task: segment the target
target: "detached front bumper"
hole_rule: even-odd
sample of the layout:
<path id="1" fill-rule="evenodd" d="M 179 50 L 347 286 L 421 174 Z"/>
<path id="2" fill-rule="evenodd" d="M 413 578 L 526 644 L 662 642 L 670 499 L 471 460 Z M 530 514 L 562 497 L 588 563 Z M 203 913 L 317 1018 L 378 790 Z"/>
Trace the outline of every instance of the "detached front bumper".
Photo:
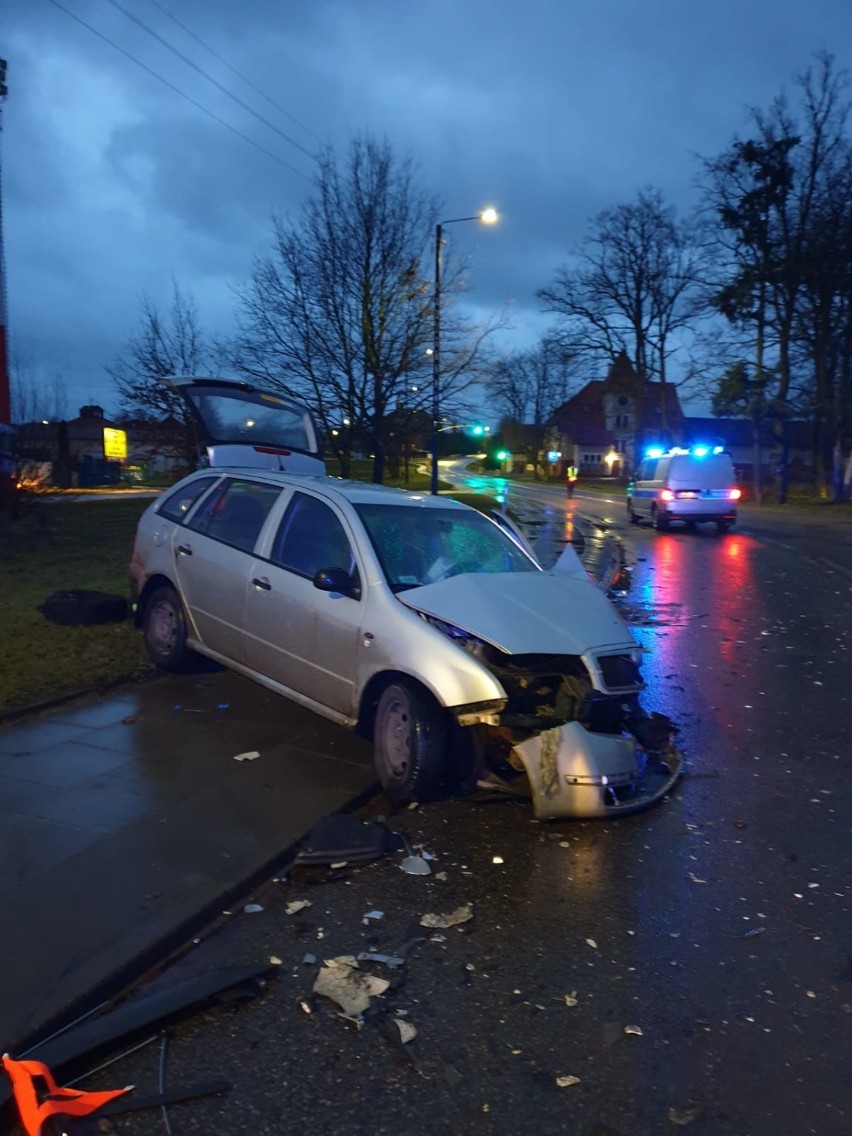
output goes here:
<path id="1" fill-rule="evenodd" d="M 574 721 L 534 736 L 516 745 L 513 750 L 523 764 L 530 784 L 534 814 L 539 819 L 566 817 L 591 818 L 624 816 L 651 807 L 668 794 L 682 773 L 683 758 L 671 741 L 664 751 L 651 754 L 641 748 L 632 737 L 590 732 Z"/>

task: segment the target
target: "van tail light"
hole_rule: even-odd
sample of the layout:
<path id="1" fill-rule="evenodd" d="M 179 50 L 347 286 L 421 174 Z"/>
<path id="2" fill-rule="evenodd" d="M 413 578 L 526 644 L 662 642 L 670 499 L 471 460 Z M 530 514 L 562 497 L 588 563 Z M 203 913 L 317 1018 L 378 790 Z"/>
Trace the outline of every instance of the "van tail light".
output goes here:
<path id="1" fill-rule="evenodd" d="M 661 490 L 659 495 L 661 500 L 669 502 L 675 500 L 675 495 L 673 491 L 665 488 Z"/>
<path id="2" fill-rule="evenodd" d="M 729 499 L 734 500 L 739 500 L 741 497 L 741 492 L 742 492 L 740 488 L 734 488 L 729 491 Z"/>

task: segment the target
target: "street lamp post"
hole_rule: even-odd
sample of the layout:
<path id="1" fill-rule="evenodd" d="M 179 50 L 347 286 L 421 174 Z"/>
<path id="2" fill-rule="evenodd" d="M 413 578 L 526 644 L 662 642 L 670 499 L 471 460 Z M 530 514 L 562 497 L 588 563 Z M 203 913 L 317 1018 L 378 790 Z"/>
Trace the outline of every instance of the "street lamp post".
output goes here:
<path id="1" fill-rule="evenodd" d="M 487 208 L 476 215 L 446 220 L 436 224 L 435 235 L 435 256 L 433 310 L 433 337 L 432 356 L 433 368 L 432 391 L 432 424 L 430 449 L 431 455 L 431 495 L 438 495 L 438 438 L 440 426 L 441 381 L 440 359 L 442 256 L 443 226 L 466 221 L 479 221 L 486 224 L 493 224 L 499 219 L 495 209 Z"/>

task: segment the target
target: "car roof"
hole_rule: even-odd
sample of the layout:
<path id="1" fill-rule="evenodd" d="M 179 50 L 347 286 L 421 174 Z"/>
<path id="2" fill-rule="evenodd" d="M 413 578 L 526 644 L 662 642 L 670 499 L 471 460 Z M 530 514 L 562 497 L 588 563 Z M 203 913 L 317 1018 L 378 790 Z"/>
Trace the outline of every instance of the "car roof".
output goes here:
<path id="1" fill-rule="evenodd" d="M 450 497 L 431 495 L 425 492 L 321 475 L 305 474 L 292 474 L 270 470 L 248 469 L 243 466 L 228 466 L 198 471 L 194 476 L 213 473 L 225 476 L 246 477 L 276 485 L 303 488 L 307 486 L 322 492 L 329 493 L 356 505 L 363 504 L 406 504 L 421 507 L 466 510 L 471 507 Z"/>

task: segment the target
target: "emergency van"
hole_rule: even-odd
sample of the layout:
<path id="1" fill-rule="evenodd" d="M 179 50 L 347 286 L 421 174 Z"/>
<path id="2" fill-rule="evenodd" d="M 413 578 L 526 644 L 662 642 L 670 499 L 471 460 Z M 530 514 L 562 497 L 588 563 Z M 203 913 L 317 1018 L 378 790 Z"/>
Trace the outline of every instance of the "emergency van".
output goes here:
<path id="1" fill-rule="evenodd" d="M 649 448 L 627 487 L 627 510 L 632 524 L 646 519 L 659 530 L 666 530 L 674 522 L 681 522 L 691 528 L 697 523 L 715 523 L 720 533 L 729 529 L 736 521 L 737 505 L 741 495 L 731 457 L 722 447 L 697 445 L 690 448 L 676 448 L 666 451 L 661 448 Z"/>

